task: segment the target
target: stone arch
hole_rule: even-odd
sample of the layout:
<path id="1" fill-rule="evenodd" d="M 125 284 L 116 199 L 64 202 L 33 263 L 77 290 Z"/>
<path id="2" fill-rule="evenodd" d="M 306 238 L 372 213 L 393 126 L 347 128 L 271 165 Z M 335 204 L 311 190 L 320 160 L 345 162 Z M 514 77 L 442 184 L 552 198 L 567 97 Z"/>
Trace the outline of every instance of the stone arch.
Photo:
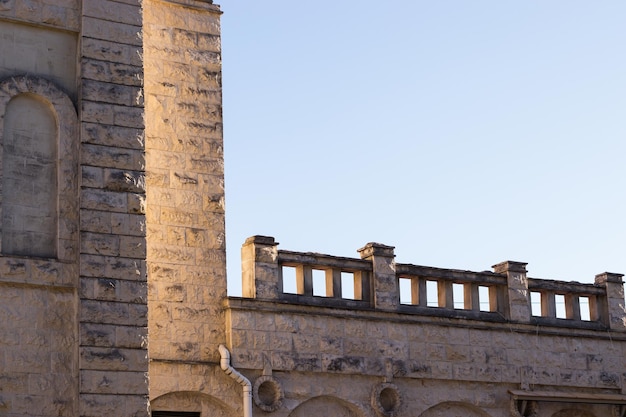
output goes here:
<path id="1" fill-rule="evenodd" d="M 33 100 L 49 110 L 56 124 L 56 131 L 53 136 L 56 148 L 54 154 L 56 182 L 55 199 L 55 211 L 56 221 L 54 242 L 55 246 L 53 256 L 43 256 L 67 262 L 77 261 L 78 251 L 78 167 L 79 137 L 78 120 L 75 108 L 70 98 L 59 88 L 51 82 L 42 78 L 23 75 L 6 78 L 0 81 L 0 159 L 4 148 L 5 121 L 9 104 L 16 99 L 23 98 Z"/>
<path id="2" fill-rule="evenodd" d="M 362 417 L 364 413 L 355 405 L 336 397 L 330 396 L 319 396 L 307 400 L 299 405 L 290 412 L 289 417 L 329 416 L 338 417 Z"/>
<path id="3" fill-rule="evenodd" d="M 152 411 L 158 411 L 199 412 L 201 417 L 236 417 L 240 414 L 220 400 L 208 394 L 192 391 L 177 391 L 164 394 L 151 400 L 150 407 Z"/>
<path id="4" fill-rule="evenodd" d="M 443 402 L 431 407 L 422 413 L 419 417 L 490 417 L 489 414 L 478 407 L 470 404 L 459 402 Z"/>
<path id="5" fill-rule="evenodd" d="M 578 409 L 568 408 L 569 409 L 564 409 L 552 414 L 552 417 L 596 417 L 594 414 L 588 411 Z"/>

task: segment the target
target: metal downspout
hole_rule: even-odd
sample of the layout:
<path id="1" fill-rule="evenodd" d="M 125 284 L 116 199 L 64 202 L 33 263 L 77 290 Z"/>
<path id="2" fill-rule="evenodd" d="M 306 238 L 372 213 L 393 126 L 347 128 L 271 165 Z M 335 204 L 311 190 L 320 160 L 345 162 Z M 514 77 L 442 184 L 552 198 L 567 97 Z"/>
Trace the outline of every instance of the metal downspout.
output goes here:
<path id="1" fill-rule="evenodd" d="M 220 364 L 223 371 L 237 382 L 243 387 L 243 410 L 244 412 L 243 417 L 252 417 L 252 386 L 249 380 L 230 365 L 230 353 L 226 347 L 221 343 L 218 348 L 221 356 Z"/>

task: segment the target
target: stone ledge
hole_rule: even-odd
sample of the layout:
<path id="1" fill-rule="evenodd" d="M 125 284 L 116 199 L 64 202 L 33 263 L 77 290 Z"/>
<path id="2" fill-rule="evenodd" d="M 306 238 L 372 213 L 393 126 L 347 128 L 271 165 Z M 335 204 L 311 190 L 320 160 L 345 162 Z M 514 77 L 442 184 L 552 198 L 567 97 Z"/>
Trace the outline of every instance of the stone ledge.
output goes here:
<path id="1" fill-rule="evenodd" d="M 602 394 L 578 392 L 543 391 L 508 390 L 514 400 L 524 400 L 535 401 L 556 402 L 579 403 L 596 404 L 603 404 L 626 405 L 626 395 L 614 394 Z"/>
<path id="2" fill-rule="evenodd" d="M 77 279 L 78 267 L 76 263 L 63 262 L 55 259 L 39 259 L 3 256 L 0 255 L 0 283 L 19 285 L 23 285 L 52 288 L 57 288 L 60 290 L 65 290 L 77 288 L 78 284 Z"/>
<path id="3" fill-rule="evenodd" d="M 156 0 L 158 1 L 171 4 L 178 5 L 195 9 L 199 9 L 221 14 L 223 13 L 220 9 L 220 5 L 213 4 L 213 0 Z"/>
<path id="4" fill-rule="evenodd" d="M 542 326 L 538 324 L 532 324 L 505 322 L 474 321 L 463 318 L 445 317 L 397 312 L 376 311 L 372 309 L 352 308 L 340 308 L 294 304 L 282 301 L 265 301 L 236 297 L 229 297 L 222 303 L 228 313 L 238 312 L 252 314 L 263 314 L 272 313 L 277 315 L 292 314 L 311 316 L 331 317 L 349 320 L 356 319 L 360 321 L 411 324 L 428 324 L 456 328 L 464 328 L 480 330 L 496 330 L 537 335 L 563 336 L 569 338 L 576 337 L 618 341 L 626 341 L 626 334 L 605 329 L 601 330 L 584 328 Z"/>

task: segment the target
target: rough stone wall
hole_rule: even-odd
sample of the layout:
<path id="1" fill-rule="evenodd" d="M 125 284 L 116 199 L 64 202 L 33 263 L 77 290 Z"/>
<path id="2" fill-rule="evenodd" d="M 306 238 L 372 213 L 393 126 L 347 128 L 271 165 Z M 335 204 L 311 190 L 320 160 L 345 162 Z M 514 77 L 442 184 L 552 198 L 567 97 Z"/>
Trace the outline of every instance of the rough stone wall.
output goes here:
<path id="1" fill-rule="evenodd" d="M 248 375 L 253 382 L 262 375 L 271 375 L 279 381 L 284 397 L 281 405 L 273 414 L 277 416 L 299 415 L 295 410 L 308 399 L 326 396 L 352 404 L 359 410 L 358 415 L 377 415 L 375 407 L 371 407 L 373 390 L 383 382 L 395 384 L 402 399 L 402 406 L 396 415 L 419 416 L 430 408 L 447 401 L 477 408 L 480 412 L 493 417 L 510 416 L 510 396 L 507 390 L 565 391 L 621 394 L 625 375 L 624 334 L 571 329 L 543 328 L 527 325 L 501 324 L 385 313 L 379 313 L 306 306 L 293 306 L 230 298 L 227 322 L 234 366 Z M 604 405 L 584 406 L 598 416 L 611 416 L 611 407 Z M 542 404 L 542 410 L 558 411 L 572 404 Z"/>
<path id="2" fill-rule="evenodd" d="M 11 76 L 26 74 L 33 76 L 43 76 L 58 86 L 75 101 L 77 92 L 76 63 L 77 41 L 78 37 L 75 31 L 68 32 L 51 28 L 25 24 L 15 21 L 3 20 L 0 29 L 0 78 Z"/>
<path id="3" fill-rule="evenodd" d="M 226 320 L 228 344 L 232 351 L 233 365 L 253 380 L 256 409 L 282 416 L 321 414 L 349 414 L 359 416 L 459 416 L 502 417 L 573 416 L 571 410 L 584 410 L 590 416 L 622 415 L 618 406 L 625 404 L 626 334 L 622 325 L 625 315 L 622 275 L 610 273 L 597 274 L 594 285 L 527 278 L 525 262 L 506 261 L 493 266 L 494 271 L 473 272 L 394 263 L 394 247 L 371 243 L 358 250 L 362 259 L 339 258 L 321 254 L 279 251 L 273 237 L 253 236 L 242 245 L 244 298 L 228 298 Z M 342 298 L 343 274 L 353 277 L 356 299 Z M 314 272 L 325 279 L 324 296 L 314 296 Z M 531 294 L 540 295 L 542 313 L 531 314 Z M 296 294 L 283 292 L 283 281 L 295 278 Z M 580 299 L 588 299 L 588 319 L 582 319 Z M 557 316 L 556 294 L 564 298 L 563 313 Z M 403 283 L 410 293 L 401 304 Z"/>
<path id="4" fill-rule="evenodd" d="M 208 363 L 195 363 L 191 361 L 157 361 L 151 361 L 150 368 L 150 405 L 152 410 L 179 412 L 202 412 L 201 417 L 209 416 L 222 417 L 235 417 L 242 416 L 242 387 L 222 372 L 219 365 Z"/>
<path id="5" fill-rule="evenodd" d="M 147 213 L 150 351 L 150 397 L 154 399 L 176 391 L 185 391 L 222 396 L 229 390 L 218 388 L 231 383 L 219 368 L 218 344 L 225 342 L 224 317 L 221 302 L 226 295 L 224 223 L 224 194 L 221 88 L 220 10 L 209 1 L 191 0 L 144 0 L 144 53 L 146 112 Z M 157 400 L 156 407 L 163 406 L 163 400 Z"/>
<path id="6" fill-rule="evenodd" d="M 219 368 L 218 344 L 226 343 L 232 354 L 232 364 L 254 382 L 254 415 L 297 416 L 326 414 L 355 417 L 438 416 L 502 417 L 532 414 L 534 405 L 512 404 L 510 391 L 558 393 L 626 402 L 624 333 L 586 328 L 530 325 L 528 321 L 495 322 L 398 313 L 399 301 L 392 291 L 375 291 L 375 308 L 342 308 L 286 302 L 277 298 L 261 300 L 226 299 L 220 24 L 220 9 L 209 0 L 0 0 L 0 135 L 6 136 L 4 121 L 8 103 L 21 93 L 40 97 L 56 117 L 58 189 L 56 255 L 30 256 L 0 255 L 0 409 L 0 416 L 148 416 L 149 397 L 154 411 L 196 411 L 203 415 L 233 417 L 242 413 L 242 388 Z M 597 404 L 575 404 L 567 400 L 541 402 L 541 415 L 557 417 L 596 417 L 612 415 L 616 410 L 598 399 Z M 390 260 L 373 266 L 390 284 L 395 278 L 389 247 L 378 247 Z M 246 287 L 252 298 L 277 290 L 268 282 Z M 609 295 L 611 305 L 623 306 L 623 293 Z M 262 269 L 276 261 L 269 252 Z M 526 307 L 510 315 L 523 317 Z"/>
<path id="7" fill-rule="evenodd" d="M 388 317 L 378 314 L 351 313 L 343 311 L 331 313 L 300 306 L 306 313 L 283 309 L 272 311 L 264 304 L 263 311 L 247 311 L 235 309 L 230 310 L 231 342 L 238 367 L 261 370 L 269 360 L 273 369 L 284 371 L 294 370 L 366 375 L 386 375 L 388 365 L 393 367 L 393 374 L 404 377 L 463 380 L 491 383 L 502 383 L 620 390 L 622 385 L 621 370 L 625 368 L 622 344 L 624 336 L 619 334 L 608 335 L 579 330 L 538 329 L 533 326 L 482 324 L 474 327 L 471 323 L 462 323 L 430 321 L 426 318 Z"/>
<path id="8" fill-rule="evenodd" d="M 76 55 L 78 2 L 66 1 L 65 6 L 56 8 L 39 2 L 0 1 L 0 138 L 3 163 L 2 170 L 3 197 L 8 196 L 14 207 L 23 206 L 11 212 L 7 200 L 2 199 L 3 227 L 1 231 L 5 246 L 0 257 L 0 401 L 0 415 L 23 416 L 72 416 L 78 413 L 78 335 L 76 330 L 78 267 L 77 257 L 78 251 L 78 124 L 75 104 L 70 100 L 76 98 Z M 12 222 L 15 229 L 48 233 L 48 238 L 15 244 L 17 239 L 10 236 L 9 226 Z M 40 223 L 42 216 L 29 217 L 40 203 L 49 204 L 48 211 L 53 216 Z M 39 187 L 52 188 L 44 200 L 38 200 Z M 56 188 L 57 176 L 68 178 L 61 187 Z M 20 167 L 16 159 L 25 159 L 33 166 Z M 47 163 L 37 163 L 46 154 Z"/>
<path id="9" fill-rule="evenodd" d="M 26 1 L 16 0 L 2 0 L 0 3 L 0 17 L 9 20 L 13 20 L 33 23 L 43 27 L 57 28 L 76 32 L 80 29 L 80 16 L 81 0 L 30 0 Z"/>
<path id="10" fill-rule="evenodd" d="M 75 314 L 75 291 L 71 288 L 59 288 L 55 290 L 44 286 L 28 286 L 6 282 L 0 283 L 0 376 L 0 415 L 23 416 L 71 416 L 76 415 L 77 404 L 76 375 L 77 362 L 75 352 L 76 347 Z M 18 269 L 22 269 L 24 265 L 13 264 Z M 4 267 L 2 272 L 6 274 L 8 268 Z"/>
<path id="11" fill-rule="evenodd" d="M 55 140 L 56 183 L 56 250 L 48 253 L 20 253 L 18 257 L 4 252 L 0 257 L 0 353 L 0 415 L 57 416 L 147 415 L 148 400 L 147 371 L 147 289 L 145 267 L 145 195 L 143 134 L 141 9 L 139 0 L 3 0 L 0 4 L 0 135 L 15 134 L 9 119 L 7 131 L 4 127 L 5 115 L 14 103 L 25 104 L 26 109 L 15 108 L 18 112 L 29 111 L 29 99 L 34 99 L 50 111 L 55 120 L 45 128 L 53 132 L 34 132 Z M 8 196 L 9 192 L 23 192 L 10 181 L 2 181 Z M 41 152 L 35 144 L 32 153 Z M 15 175 L 32 175 L 31 171 Z"/>
<path id="12" fill-rule="evenodd" d="M 142 10 L 140 0 L 84 0 L 82 4 L 80 53 L 81 117 L 81 178 L 80 203 L 81 228 L 79 333 L 80 337 L 80 393 L 79 414 L 84 417 L 109 415 L 142 416 L 147 415 L 147 291 L 145 261 L 146 252 L 145 231 L 145 164 L 143 131 L 144 121 L 142 83 Z"/>
<path id="13" fill-rule="evenodd" d="M 146 223 L 146 165 L 150 175 L 150 238 L 152 323 L 153 387 L 155 397 L 182 389 L 204 395 L 199 401 L 208 409 L 219 405 L 227 416 L 233 408 L 209 395 L 221 385 L 238 387 L 219 370 L 218 344 L 225 341 L 224 318 L 220 303 L 226 294 L 224 225 L 223 156 L 221 113 L 221 69 L 219 7 L 206 0 L 145 1 L 133 0 L 0 0 L 0 80 L 10 80 L 0 86 L 0 133 L 6 106 L 19 93 L 42 95 L 50 103 L 58 128 L 58 229 L 56 258 L 37 259 L 30 255 L 18 259 L 4 255 L 0 257 L 0 284 L 3 288 L 2 331 L 13 336 L 0 339 L 1 412 L 14 415 L 146 415 L 148 402 L 148 311 Z M 144 140 L 143 82 L 146 75 L 149 101 L 148 138 Z M 174 407 L 183 400 L 174 395 L 163 407 Z M 34 329 L 22 328 L 24 319 L 38 323 Z M 195 378 L 189 378 L 186 371 L 193 363 Z M 26 372 L 21 367 L 38 362 Z M 39 324 L 45 324 L 50 330 L 40 331 Z M 13 242 L 4 227 L 8 245 Z M 235 392 L 231 402 L 238 402 Z"/>
<path id="14" fill-rule="evenodd" d="M 32 255 L 42 257 L 56 257 L 57 203 L 57 132 L 55 115 L 47 103 L 31 95 L 21 94 L 10 100 L 5 113 L 2 146 L 2 250 L 3 254 L 22 255 Z"/>

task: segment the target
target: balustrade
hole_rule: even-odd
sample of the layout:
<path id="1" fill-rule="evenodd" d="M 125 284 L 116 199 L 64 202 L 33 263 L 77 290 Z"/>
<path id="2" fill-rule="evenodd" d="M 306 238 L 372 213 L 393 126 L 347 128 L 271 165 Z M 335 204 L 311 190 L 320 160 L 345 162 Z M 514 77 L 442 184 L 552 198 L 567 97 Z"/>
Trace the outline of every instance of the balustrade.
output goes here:
<path id="1" fill-rule="evenodd" d="M 403 311 L 411 311 L 409 306 L 424 308 L 436 308 L 454 311 L 458 309 L 457 313 L 468 312 L 492 312 L 504 317 L 506 310 L 506 278 L 501 275 L 490 272 L 475 272 L 445 269 L 403 264 L 397 264 L 396 266 L 400 289 L 401 305 L 406 306 Z"/>
<path id="2" fill-rule="evenodd" d="M 493 271 L 474 272 L 395 263 L 394 247 L 372 243 L 358 250 L 362 259 L 338 257 L 321 254 L 277 250 L 278 243 L 271 237 L 255 236 L 246 240 L 242 248 L 243 296 L 260 300 L 327 307 L 339 307 L 490 321 L 503 321 L 553 326 L 563 326 L 626 331 L 622 274 L 603 273 L 597 276 L 594 284 L 546 280 L 526 277 L 526 263 L 508 261 L 495 265 Z"/>

